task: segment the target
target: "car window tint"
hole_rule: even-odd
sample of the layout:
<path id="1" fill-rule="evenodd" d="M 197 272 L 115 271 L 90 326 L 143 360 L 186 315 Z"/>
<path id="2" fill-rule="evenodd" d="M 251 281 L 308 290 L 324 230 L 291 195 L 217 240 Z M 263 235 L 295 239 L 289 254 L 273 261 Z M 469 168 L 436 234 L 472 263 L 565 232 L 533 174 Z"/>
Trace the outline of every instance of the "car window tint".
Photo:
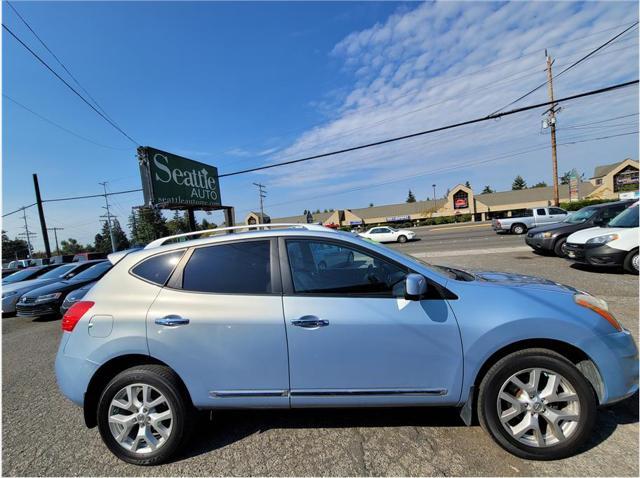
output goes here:
<path id="1" fill-rule="evenodd" d="M 218 293 L 261 294 L 272 292 L 271 281 L 270 241 L 249 241 L 229 244 L 223 244 L 195 249 L 184 269 L 183 276 L 183 289 L 192 291 Z"/>
<path id="2" fill-rule="evenodd" d="M 622 204 L 621 205 L 613 206 L 604 208 L 602 212 L 602 218 L 607 220 L 612 218 L 616 216 L 625 209 L 626 209 L 626 205 Z"/>
<path id="3" fill-rule="evenodd" d="M 379 228 L 374 228 L 376 229 L 372 229 L 371 232 L 372 234 L 376 234 L 381 232 L 383 231 Z"/>
<path id="4" fill-rule="evenodd" d="M 165 284 L 173 270 L 181 258 L 185 250 L 181 250 L 168 253 L 156 255 L 144 260 L 132 269 L 132 273 L 137 276 L 146 280 L 162 286 Z"/>
<path id="5" fill-rule="evenodd" d="M 538 209 L 537 210 L 536 209 L 537 215 L 542 216 L 546 215 L 546 211 L 543 209 Z"/>
<path id="6" fill-rule="evenodd" d="M 561 214 L 563 215 L 567 213 L 562 209 L 558 208 L 550 208 L 550 214 Z"/>
<path id="7" fill-rule="evenodd" d="M 95 280 L 99 278 L 110 269 L 111 269 L 112 265 L 110 261 L 105 261 L 93 265 L 77 275 L 71 280 L 76 281 L 80 281 Z"/>
<path id="8" fill-rule="evenodd" d="M 403 295 L 404 278 L 407 272 L 404 268 L 344 245 L 305 240 L 287 240 L 287 250 L 295 293 L 321 294 L 368 295 L 372 296 L 393 297 Z"/>
<path id="9" fill-rule="evenodd" d="M 66 265 L 63 265 L 52 270 L 39 277 L 42 279 L 46 279 L 57 278 L 61 277 L 76 267 L 76 264 L 70 264 Z"/>

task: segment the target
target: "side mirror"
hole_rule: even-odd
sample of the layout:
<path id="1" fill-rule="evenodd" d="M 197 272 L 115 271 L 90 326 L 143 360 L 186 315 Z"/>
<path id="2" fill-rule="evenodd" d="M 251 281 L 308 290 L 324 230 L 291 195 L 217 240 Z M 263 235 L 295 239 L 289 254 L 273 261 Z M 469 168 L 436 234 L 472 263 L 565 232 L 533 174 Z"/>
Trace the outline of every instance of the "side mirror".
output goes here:
<path id="1" fill-rule="evenodd" d="M 405 300 L 419 300 L 426 294 L 427 290 L 427 283 L 426 278 L 419 274 L 411 273 L 406 276 L 405 281 Z"/>

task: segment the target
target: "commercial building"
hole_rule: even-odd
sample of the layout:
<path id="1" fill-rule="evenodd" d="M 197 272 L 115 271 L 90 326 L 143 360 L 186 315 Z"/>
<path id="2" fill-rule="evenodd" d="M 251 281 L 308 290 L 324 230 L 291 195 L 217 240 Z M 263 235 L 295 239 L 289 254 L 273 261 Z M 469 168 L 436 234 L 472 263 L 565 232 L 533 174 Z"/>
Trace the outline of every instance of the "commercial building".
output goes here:
<path id="1" fill-rule="evenodd" d="M 553 186 L 480 194 L 475 194 L 473 189 L 462 184 L 458 184 L 449 190 L 447 197 L 441 199 L 350 209 L 342 209 L 330 212 L 312 214 L 312 217 L 302 215 L 270 219 L 275 223 L 305 223 L 310 219 L 314 222 L 333 227 L 354 227 L 387 224 L 419 223 L 440 217 L 457 218 L 461 220 L 481 221 L 499 217 L 508 217 L 528 208 L 551 206 L 553 199 Z M 621 193 L 638 190 L 638 161 L 628 158 L 617 163 L 597 166 L 592 177 L 586 181 L 577 180 L 573 185 L 559 185 L 559 195 L 561 202 L 590 199 L 618 199 Z M 256 224 L 260 214 L 250 213 L 245 219 L 246 224 Z"/>

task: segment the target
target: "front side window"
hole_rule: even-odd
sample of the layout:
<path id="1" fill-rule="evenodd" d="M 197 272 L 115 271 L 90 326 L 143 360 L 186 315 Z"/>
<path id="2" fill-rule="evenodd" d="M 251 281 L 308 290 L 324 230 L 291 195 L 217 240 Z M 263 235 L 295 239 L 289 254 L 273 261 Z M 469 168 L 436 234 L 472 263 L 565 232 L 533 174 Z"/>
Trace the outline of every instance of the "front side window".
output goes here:
<path id="1" fill-rule="evenodd" d="M 362 295 L 377 297 L 398 297 L 403 296 L 404 279 L 407 273 L 407 269 L 354 248 L 330 242 L 303 240 L 287 240 L 286 245 L 295 293 L 312 294 Z"/>
<path id="2" fill-rule="evenodd" d="M 184 250 L 155 255 L 143 261 L 134 267 L 131 271 L 134 275 L 160 286 L 164 286 L 172 272 L 184 253 Z"/>
<path id="3" fill-rule="evenodd" d="M 263 294 L 272 292 L 271 275 L 270 242 L 266 240 L 260 240 L 217 245 L 199 248 L 195 249 L 184 269 L 182 289 L 190 291 L 232 294 Z"/>

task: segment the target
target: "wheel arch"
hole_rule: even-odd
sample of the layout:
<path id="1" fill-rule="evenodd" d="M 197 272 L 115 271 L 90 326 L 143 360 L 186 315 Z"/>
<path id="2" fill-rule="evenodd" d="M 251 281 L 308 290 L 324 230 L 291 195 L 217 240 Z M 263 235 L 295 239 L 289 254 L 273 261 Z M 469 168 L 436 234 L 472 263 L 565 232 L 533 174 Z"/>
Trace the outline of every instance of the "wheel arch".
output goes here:
<path id="1" fill-rule="evenodd" d="M 518 226 L 522 226 L 524 230 L 524 232 L 527 232 L 529 229 L 525 223 L 521 222 L 514 222 L 510 227 L 510 232 L 513 232 L 515 227 Z"/>
<path id="2" fill-rule="evenodd" d="M 601 402 L 604 396 L 605 386 L 601 375 L 595 363 L 584 351 L 573 345 L 557 339 L 539 338 L 532 338 L 514 342 L 504 346 L 488 357 L 480 367 L 473 379 L 468 398 L 461 411 L 461 417 L 468 426 L 475 420 L 475 405 L 478 395 L 479 385 L 490 368 L 502 358 L 516 351 L 535 348 L 544 348 L 560 354 L 576 366 L 590 383 L 596 395 L 597 403 Z"/>
<path id="3" fill-rule="evenodd" d="M 174 373 L 182 389 L 183 394 L 192 403 L 190 394 L 185 384 L 176 372 L 167 364 L 151 356 L 140 354 L 128 354 L 113 358 L 101 365 L 92 376 L 84 396 L 83 411 L 85 423 L 88 428 L 92 428 L 97 426 L 97 408 L 99 399 L 103 389 L 111 379 L 121 372 L 129 368 L 140 365 L 161 365 L 166 367 Z"/>

